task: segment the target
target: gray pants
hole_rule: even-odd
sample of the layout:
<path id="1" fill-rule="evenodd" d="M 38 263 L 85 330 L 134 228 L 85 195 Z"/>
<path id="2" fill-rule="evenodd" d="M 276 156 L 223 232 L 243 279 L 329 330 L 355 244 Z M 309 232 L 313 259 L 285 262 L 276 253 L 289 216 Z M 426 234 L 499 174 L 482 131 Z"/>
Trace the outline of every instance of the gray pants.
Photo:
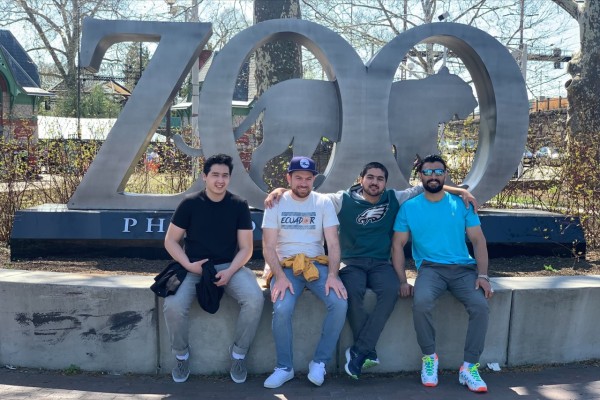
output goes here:
<path id="1" fill-rule="evenodd" d="M 436 350 L 435 341 L 435 330 L 432 319 L 432 312 L 437 299 L 446 291 L 450 291 L 464 306 L 469 315 L 469 321 L 464 350 L 464 361 L 471 363 L 477 363 L 484 348 L 485 337 L 487 332 L 489 312 L 488 304 L 482 289 L 475 290 L 475 285 L 477 278 L 477 272 L 474 266 L 437 264 L 424 262 L 419 269 L 414 288 L 413 311 L 414 325 L 418 342 L 424 355 L 434 354 Z"/>
<path id="2" fill-rule="evenodd" d="M 393 311 L 398 299 L 400 283 L 397 275 L 393 267 L 388 261 L 369 258 L 351 258 L 343 261 L 347 265 L 340 270 L 339 275 L 347 290 L 348 296 L 348 310 L 347 315 L 354 339 L 354 352 L 365 355 L 375 351 L 375 347 L 389 317 Z M 367 287 L 371 289 L 376 295 L 376 304 L 372 312 L 368 313 L 364 305 L 364 298 Z"/>
<path id="3" fill-rule="evenodd" d="M 250 269 L 243 267 L 231 277 L 229 282 L 225 287 L 225 293 L 235 299 L 241 307 L 236 324 L 234 336 L 233 351 L 242 355 L 246 354 L 255 336 L 260 320 L 264 303 L 263 293 L 259 286 L 255 275 Z M 201 275 L 188 272 L 184 280 L 175 294 L 165 298 L 163 310 L 173 353 L 177 356 L 183 356 L 189 352 L 189 311 L 193 302 L 197 300 L 195 284 L 199 282 Z M 230 263 L 215 265 L 217 272 L 228 268 Z"/>

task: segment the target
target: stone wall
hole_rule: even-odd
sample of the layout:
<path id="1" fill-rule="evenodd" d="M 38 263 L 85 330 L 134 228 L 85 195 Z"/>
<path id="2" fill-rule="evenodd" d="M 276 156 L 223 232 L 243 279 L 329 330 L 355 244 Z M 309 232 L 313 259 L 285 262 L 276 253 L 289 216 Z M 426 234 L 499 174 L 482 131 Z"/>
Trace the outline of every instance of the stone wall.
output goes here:
<path id="1" fill-rule="evenodd" d="M 59 273 L 0 270 L 0 364 L 32 368 L 65 369 L 74 364 L 84 370 L 123 373 L 169 373 L 173 363 L 162 313 L 162 301 L 149 290 L 153 277 L 129 276 L 93 276 Z M 490 303 L 490 323 L 481 363 L 497 362 L 502 366 L 562 363 L 600 358 L 600 307 L 600 276 L 572 276 L 574 277 L 500 278 L 491 279 L 496 292 Z M 232 341 L 233 327 L 239 308 L 234 300 L 225 295 L 218 313 L 209 315 L 194 304 L 191 313 L 191 371 L 195 374 L 226 374 L 229 364 L 228 348 Z M 377 347 L 381 365 L 370 370 L 374 373 L 419 370 L 421 355 L 414 334 L 410 299 L 400 299 L 382 334 Z M 461 362 L 468 315 L 461 304 L 447 293 L 440 298 L 434 315 L 441 368 L 457 369 Z M 294 369 L 305 372 L 313 354 L 325 311 L 321 302 L 309 292 L 305 292 L 299 300 L 294 317 Z M 248 368 L 251 373 L 267 373 L 275 367 L 275 351 L 270 327 L 272 308 L 265 291 L 266 302 L 256 339 L 248 355 Z M 335 354 L 327 368 L 329 372 L 343 372 L 345 348 L 352 343 L 350 328 L 345 326 Z M 373 292 L 367 292 L 367 307 L 373 307 L 375 300 Z"/>

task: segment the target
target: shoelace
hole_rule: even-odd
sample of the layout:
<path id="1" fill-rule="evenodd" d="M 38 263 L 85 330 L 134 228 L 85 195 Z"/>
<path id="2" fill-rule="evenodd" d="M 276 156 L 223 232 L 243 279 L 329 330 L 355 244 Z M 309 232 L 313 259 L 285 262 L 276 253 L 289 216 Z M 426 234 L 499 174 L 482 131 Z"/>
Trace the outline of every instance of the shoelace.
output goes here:
<path id="1" fill-rule="evenodd" d="M 480 365 L 481 364 L 477 363 L 469 367 L 468 369 L 472 376 L 475 381 L 482 381 L 482 380 L 479 374 L 478 369 Z"/>
<path id="2" fill-rule="evenodd" d="M 243 370 L 243 359 L 233 359 L 232 357 L 233 362 L 232 363 L 232 370 L 234 370 L 236 372 L 241 373 Z"/>
<path id="3" fill-rule="evenodd" d="M 177 359 L 177 370 L 180 372 L 185 372 L 185 364 L 187 360 L 181 360 Z"/>
<path id="4" fill-rule="evenodd" d="M 433 375 L 434 363 L 434 358 L 427 356 L 426 356 L 422 358 L 422 359 L 425 364 L 425 368 L 427 375 Z"/>

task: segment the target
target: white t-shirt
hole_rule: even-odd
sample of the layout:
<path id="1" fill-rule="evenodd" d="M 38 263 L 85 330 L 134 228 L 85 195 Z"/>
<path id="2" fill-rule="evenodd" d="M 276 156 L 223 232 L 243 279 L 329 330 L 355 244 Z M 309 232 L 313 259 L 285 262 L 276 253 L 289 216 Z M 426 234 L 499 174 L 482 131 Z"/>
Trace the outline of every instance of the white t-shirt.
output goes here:
<path id="1" fill-rule="evenodd" d="M 307 198 L 302 201 L 294 200 L 291 195 L 291 191 L 287 191 L 275 206 L 265 210 L 263 217 L 262 228 L 269 228 L 278 229 L 278 236 L 276 250 L 280 261 L 291 256 L 302 253 L 310 257 L 314 257 L 325 254 L 323 229 L 332 226 L 338 226 L 339 222 L 332 202 L 327 196 L 312 191 Z"/>

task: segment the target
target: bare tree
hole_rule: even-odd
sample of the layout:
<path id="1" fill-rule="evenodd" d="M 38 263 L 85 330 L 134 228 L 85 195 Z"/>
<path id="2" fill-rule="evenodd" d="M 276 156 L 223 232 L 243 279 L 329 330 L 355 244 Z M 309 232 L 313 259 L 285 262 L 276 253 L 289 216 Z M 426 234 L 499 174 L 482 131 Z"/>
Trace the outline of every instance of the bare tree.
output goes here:
<path id="1" fill-rule="evenodd" d="M 31 43 L 26 44 L 29 52 L 39 51 L 44 53 L 45 57 L 51 59 L 54 67 L 52 71 L 41 71 L 65 82 L 68 88 L 75 87 L 77 80 L 77 60 L 82 22 L 85 17 L 119 18 L 130 17 L 135 13 L 129 9 L 129 2 L 121 0 L 55 0 L 51 2 L 40 0 L 4 0 L 0 6 L 0 24 L 4 26 L 17 27 L 34 30 L 35 35 L 31 35 Z"/>
<path id="2" fill-rule="evenodd" d="M 587 0 L 582 4 L 572 0 L 552 0 L 578 22 L 580 29 L 580 50 L 569 63 L 568 68 L 571 78 L 566 84 L 569 103 L 568 122 L 571 134 L 575 135 L 584 133 L 597 135 L 600 131 L 600 2 L 592 0 Z"/>
<path id="3" fill-rule="evenodd" d="M 305 17 L 325 25 L 338 32 L 348 40 L 364 59 L 373 55 L 381 47 L 405 30 L 420 25 L 437 21 L 437 16 L 447 11 L 445 2 L 432 0 L 303 0 Z M 465 19 L 472 23 L 473 19 L 470 15 L 484 15 L 491 10 L 485 1 L 469 1 L 465 0 L 453 9 L 453 15 L 447 20 L 460 21 L 467 23 Z M 432 73 L 434 64 L 441 59 L 441 53 L 433 51 L 433 45 L 425 45 L 422 51 L 414 51 L 409 57 L 411 62 L 418 64 L 425 72 Z"/>
<path id="4" fill-rule="evenodd" d="M 136 85 L 141 77 L 141 76 L 149 61 L 150 56 L 148 48 L 142 43 L 131 43 L 128 45 L 122 72 L 125 84 L 131 92 Z"/>
<path id="5" fill-rule="evenodd" d="M 204 1 L 200 3 L 200 20 L 213 23 L 213 35 L 210 40 L 208 45 L 213 49 L 218 50 L 222 48 L 234 35 L 251 26 L 252 22 L 247 13 L 247 4 L 243 0 L 225 1 L 218 1 L 213 0 L 209 1 Z"/>
<path id="6" fill-rule="evenodd" d="M 426 23 L 440 22 L 439 16 L 443 16 L 443 22 L 458 22 L 479 28 L 491 34 L 510 49 L 517 50 L 524 44 L 536 53 L 552 53 L 552 48 L 561 46 L 560 40 L 568 26 L 568 18 L 552 3 L 546 0 L 462 0 L 455 1 L 442 0 L 302 0 L 304 18 L 325 25 L 344 36 L 360 54 L 366 60 L 393 38 L 407 29 Z M 418 45 L 408 56 L 405 66 L 410 66 L 412 71 L 401 71 L 403 77 L 409 77 L 413 74 L 419 77 L 433 72 L 435 67 L 443 58 L 443 47 L 435 45 Z M 540 78 L 544 77 L 543 83 L 556 77 L 557 73 L 552 72 L 553 63 L 530 62 L 528 66 L 531 73 L 530 94 L 534 94 L 533 87 L 540 83 Z M 461 63 L 450 55 L 448 59 L 449 66 L 456 73 L 461 72 Z"/>

